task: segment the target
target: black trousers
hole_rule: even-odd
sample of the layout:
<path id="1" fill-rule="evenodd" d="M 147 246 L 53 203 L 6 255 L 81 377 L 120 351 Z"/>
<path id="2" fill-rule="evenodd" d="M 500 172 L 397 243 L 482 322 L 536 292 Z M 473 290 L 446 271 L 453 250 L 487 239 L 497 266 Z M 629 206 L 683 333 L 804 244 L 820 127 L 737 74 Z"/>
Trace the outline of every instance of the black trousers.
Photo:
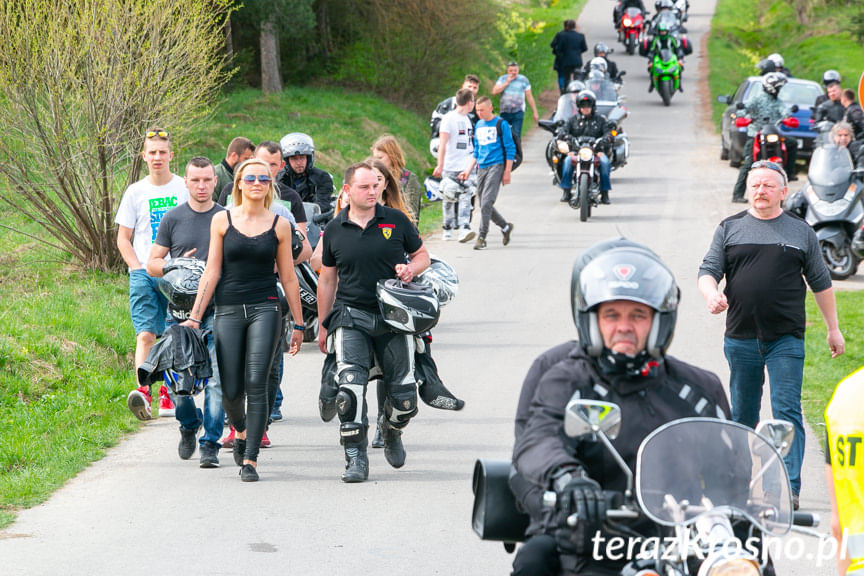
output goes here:
<path id="1" fill-rule="evenodd" d="M 245 459 L 256 461 L 260 442 L 267 424 L 269 414 L 270 372 L 276 346 L 279 344 L 282 322 L 279 303 L 259 303 L 261 304 L 216 306 L 214 322 L 214 330 L 217 360 L 220 370 L 224 409 L 237 432 L 247 431 Z"/>

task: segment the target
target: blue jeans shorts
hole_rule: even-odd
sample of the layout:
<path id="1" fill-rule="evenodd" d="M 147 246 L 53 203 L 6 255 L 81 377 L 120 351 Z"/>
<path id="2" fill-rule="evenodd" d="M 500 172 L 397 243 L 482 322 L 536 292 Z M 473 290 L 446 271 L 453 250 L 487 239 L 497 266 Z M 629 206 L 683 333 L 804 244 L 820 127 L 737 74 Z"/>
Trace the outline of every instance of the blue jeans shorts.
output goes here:
<path id="1" fill-rule="evenodd" d="M 164 332 L 167 307 L 167 302 L 164 296 L 158 290 L 158 279 L 152 277 L 143 269 L 130 270 L 129 277 L 129 303 L 132 322 L 136 336 L 143 332 L 149 332 L 159 336 Z"/>

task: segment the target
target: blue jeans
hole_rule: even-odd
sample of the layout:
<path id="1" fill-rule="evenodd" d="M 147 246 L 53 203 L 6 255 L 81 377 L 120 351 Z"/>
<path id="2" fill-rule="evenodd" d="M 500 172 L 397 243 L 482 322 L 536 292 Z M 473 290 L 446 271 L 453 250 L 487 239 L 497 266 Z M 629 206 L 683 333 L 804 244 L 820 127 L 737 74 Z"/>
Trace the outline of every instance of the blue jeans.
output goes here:
<path id="1" fill-rule="evenodd" d="M 730 389 L 733 420 L 753 428 L 759 421 L 765 367 L 767 367 L 770 384 L 772 414 L 773 418 L 789 421 L 794 425 L 795 434 L 791 450 L 784 460 L 793 493 L 799 494 L 801 484 L 800 473 L 803 461 L 805 441 L 801 404 L 801 395 L 805 352 L 803 339 L 788 335 L 766 343 L 757 339 L 724 338 L 724 350 L 730 369 Z"/>
<path id="2" fill-rule="evenodd" d="M 203 424 L 205 433 L 198 439 L 201 446 L 208 442 L 218 445 L 222 436 L 224 423 L 224 412 L 222 404 L 222 392 L 219 373 L 215 351 L 215 339 L 212 331 L 207 338 L 207 343 L 213 375 L 209 380 L 204 390 L 205 397 L 203 413 L 196 405 L 193 396 L 186 396 L 172 395 L 175 405 L 175 417 L 180 423 L 181 428 L 185 430 L 196 430 Z M 212 330 L 214 313 L 210 312 L 202 321 L 200 328 L 204 330 Z M 177 323 L 169 316 L 168 325 Z"/>
<path id="3" fill-rule="evenodd" d="M 499 115 L 511 125 L 512 133 L 521 138 L 524 115 L 524 111 L 517 112 L 501 112 Z"/>
<path id="4" fill-rule="evenodd" d="M 604 154 L 599 154 L 599 165 L 600 191 L 607 191 L 611 190 L 610 173 L 610 159 Z M 567 155 L 564 162 L 562 172 L 562 179 L 560 185 L 561 189 L 569 190 L 572 188 L 573 168 L 571 155 Z"/>

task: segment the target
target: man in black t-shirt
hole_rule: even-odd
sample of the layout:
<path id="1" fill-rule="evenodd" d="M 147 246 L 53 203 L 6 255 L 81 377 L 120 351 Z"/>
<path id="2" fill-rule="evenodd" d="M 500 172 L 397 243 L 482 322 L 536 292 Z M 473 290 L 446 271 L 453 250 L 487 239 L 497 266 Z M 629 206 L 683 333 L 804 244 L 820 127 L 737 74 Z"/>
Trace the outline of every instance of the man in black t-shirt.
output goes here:
<path id="1" fill-rule="evenodd" d="M 806 278 L 827 326 L 827 341 L 833 358 L 844 353 L 845 343 L 839 328 L 831 279 L 822 257 L 816 234 L 808 224 L 783 209 L 781 204 L 788 192 L 786 173 L 779 164 L 768 161 L 754 162 L 746 179 L 750 208 L 721 222 L 699 270 L 698 286 L 710 313 L 719 314 L 728 309 L 724 347 L 730 370 L 730 393 L 734 421 L 753 427 L 758 424 L 765 368 L 767 368 L 771 384 L 772 417 L 792 422 L 796 429 L 791 451 L 784 459 L 788 471 L 796 509 L 801 484 L 800 471 L 803 460 L 805 436 L 801 408 L 804 350 Z M 718 290 L 718 283 L 725 277 L 726 285 L 723 294 Z"/>
<path id="2" fill-rule="evenodd" d="M 405 455 L 400 432 L 416 413 L 417 396 L 413 362 L 413 335 L 394 332 L 385 322 L 378 309 L 376 286 L 379 280 L 397 277 L 404 282 L 409 282 L 429 265 L 429 256 L 416 228 L 402 212 L 378 204 L 380 189 L 372 166 L 359 162 L 346 170 L 343 189 L 350 203 L 326 227 L 323 237 L 322 265 L 318 288 L 319 347 L 324 354 L 329 350 L 336 353 L 338 394 L 336 404 L 340 422 L 340 438 L 345 450 L 346 469 L 342 476 L 344 482 L 362 482 L 368 478 L 367 438 L 368 422 L 365 395 L 374 356 L 378 358 L 387 389 L 384 413 L 378 422 L 384 441 L 385 458 L 395 469 L 404 465 Z"/>
<path id="3" fill-rule="evenodd" d="M 167 258 L 192 257 L 206 262 L 208 256 L 210 237 L 210 225 L 213 215 L 225 209 L 213 202 L 212 196 L 216 183 L 215 168 L 209 159 L 202 157 L 193 157 L 186 167 L 185 184 L 189 191 L 189 201 L 167 212 L 162 221 L 147 262 L 147 272 L 154 277 L 162 277 Z M 213 374 L 205 389 L 204 413 L 196 407 L 192 396 L 175 396 L 176 407 L 175 416 L 180 423 L 181 440 L 177 449 L 181 459 L 188 459 L 194 454 L 196 435 L 202 424 L 205 432 L 199 440 L 200 468 L 215 468 L 219 466 L 218 455 L 224 420 L 221 386 L 216 360 L 214 339 L 211 333 L 206 337 Z M 172 320 L 180 322 L 188 318 L 189 310 L 171 309 Z M 200 326 L 202 330 L 212 330 L 213 316 L 212 309 L 203 317 Z"/>

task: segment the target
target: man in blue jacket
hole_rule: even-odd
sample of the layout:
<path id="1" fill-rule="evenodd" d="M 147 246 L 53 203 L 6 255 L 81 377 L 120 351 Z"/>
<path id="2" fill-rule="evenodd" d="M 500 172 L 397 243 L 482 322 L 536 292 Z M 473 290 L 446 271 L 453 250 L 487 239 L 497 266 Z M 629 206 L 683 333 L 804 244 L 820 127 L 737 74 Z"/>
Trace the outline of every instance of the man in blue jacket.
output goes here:
<path id="1" fill-rule="evenodd" d="M 486 238 L 489 228 L 490 219 L 502 230 L 504 246 L 509 244 L 513 224 L 507 222 L 494 206 L 501 185 L 510 183 L 512 166 L 516 153 L 516 149 L 510 125 L 502 118 L 495 117 L 491 100 L 484 96 L 476 101 L 475 109 L 479 119 L 475 127 L 473 159 L 470 165 L 460 177 L 467 178 L 478 163 L 477 189 L 480 205 L 481 221 L 474 250 L 486 249 Z"/>

